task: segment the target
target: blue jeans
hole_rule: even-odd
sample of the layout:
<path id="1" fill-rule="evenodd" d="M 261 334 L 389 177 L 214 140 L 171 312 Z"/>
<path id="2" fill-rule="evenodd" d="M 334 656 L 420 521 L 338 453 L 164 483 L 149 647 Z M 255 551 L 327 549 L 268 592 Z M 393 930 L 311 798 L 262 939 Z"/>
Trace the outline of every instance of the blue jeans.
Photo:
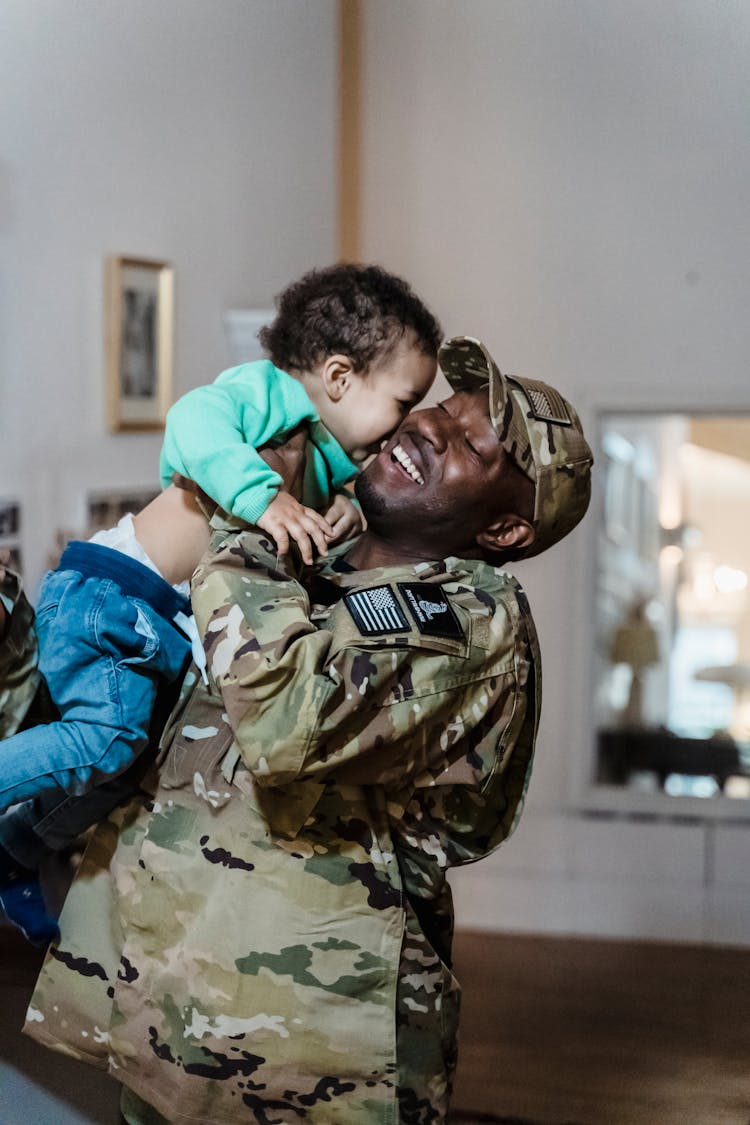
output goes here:
<path id="1" fill-rule="evenodd" d="M 115 778 L 81 795 L 67 795 L 58 790 L 46 790 L 38 796 L 15 805 L 0 815 L 0 845 L 19 864 L 32 870 L 39 868 L 50 855 L 75 843 L 88 828 L 104 819 L 113 809 L 127 800 L 137 791 L 151 755 L 144 754 L 135 765 Z"/>
<path id="2" fill-rule="evenodd" d="M 36 796 L 44 801 L 46 815 L 67 797 L 85 793 L 104 782 L 109 783 L 129 768 L 147 745 L 151 716 L 159 685 L 179 683 L 190 660 L 190 641 L 172 619 L 177 612 L 190 613 L 189 602 L 150 569 L 117 551 L 93 543 L 73 543 L 65 550 L 58 569 L 44 577 L 37 610 L 40 666 L 61 719 L 20 732 L 0 744 L 0 809 Z"/>

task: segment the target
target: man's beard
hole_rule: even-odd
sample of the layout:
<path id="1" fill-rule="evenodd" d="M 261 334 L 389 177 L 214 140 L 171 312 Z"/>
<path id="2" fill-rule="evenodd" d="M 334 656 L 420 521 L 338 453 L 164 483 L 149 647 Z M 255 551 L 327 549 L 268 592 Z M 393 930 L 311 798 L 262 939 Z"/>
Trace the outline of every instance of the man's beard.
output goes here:
<path id="1" fill-rule="evenodd" d="M 381 519 L 386 514 L 387 508 L 385 500 L 376 490 L 368 479 L 364 472 L 356 478 L 354 486 L 355 495 L 360 504 L 368 525 L 377 526 Z"/>

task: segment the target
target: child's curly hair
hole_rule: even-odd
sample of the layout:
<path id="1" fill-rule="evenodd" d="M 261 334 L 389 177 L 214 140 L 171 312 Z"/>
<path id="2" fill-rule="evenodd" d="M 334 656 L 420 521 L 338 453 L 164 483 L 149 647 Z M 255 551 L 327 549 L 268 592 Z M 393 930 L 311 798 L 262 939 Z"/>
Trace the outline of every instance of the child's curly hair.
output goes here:
<path id="1" fill-rule="evenodd" d="M 338 352 L 350 358 L 356 372 L 365 374 L 376 363 L 383 362 L 408 332 L 413 334 L 416 347 L 424 354 L 436 358 L 442 335 L 439 323 L 405 281 L 374 265 L 340 264 L 308 272 L 276 296 L 277 317 L 259 332 L 259 339 L 275 366 L 287 371 L 310 371 L 320 361 Z"/>

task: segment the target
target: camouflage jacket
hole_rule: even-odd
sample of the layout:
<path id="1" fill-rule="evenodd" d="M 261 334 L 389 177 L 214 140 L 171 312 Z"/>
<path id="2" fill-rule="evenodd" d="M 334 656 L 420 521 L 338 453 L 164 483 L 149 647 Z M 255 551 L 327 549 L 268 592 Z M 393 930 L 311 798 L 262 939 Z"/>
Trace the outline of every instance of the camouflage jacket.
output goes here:
<path id="1" fill-rule="evenodd" d="M 30 709 L 40 686 L 40 675 L 37 668 L 37 648 L 34 627 L 34 613 L 23 592 L 20 580 L 12 571 L 4 569 L 0 581 L 0 595 L 8 617 L 5 631 L 0 644 L 0 738 L 7 738 L 18 730 Z"/>
<path id="2" fill-rule="evenodd" d="M 525 598 L 514 578 L 481 562 L 450 559 L 436 564 L 355 572 L 328 564 L 310 586 L 311 594 L 284 571 L 258 535 L 220 530 L 193 581 L 194 608 L 205 642 L 212 687 L 193 686 L 163 741 L 164 754 L 153 800 L 123 808 L 95 835 L 62 915 L 62 944 L 48 956 L 29 1010 L 27 1031 L 44 1043 L 103 1066 L 173 1122 L 350 1125 L 445 1123 L 455 1055 L 459 989 L 450 969 L 452 914 L 446 871 L 489 854 L 508 835 L 521 811 L 538 719 L 540 670 L 534 628 Z M 111 925 L 91 925 L 106 909 Z"/>

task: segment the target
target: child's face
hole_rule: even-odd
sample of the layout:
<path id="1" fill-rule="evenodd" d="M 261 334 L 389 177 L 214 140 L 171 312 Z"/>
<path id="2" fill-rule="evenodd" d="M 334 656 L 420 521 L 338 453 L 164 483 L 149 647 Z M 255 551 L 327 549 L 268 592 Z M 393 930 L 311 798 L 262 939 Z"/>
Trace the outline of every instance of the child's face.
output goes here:
<path id="1" fill-rule="evenodd" d="M 354 462 L 360 463 L 379 450 L 381 443 L 390 436 L 405 416 L 426 395 L 434 380 L 437 368 L 435 359 L 424 354 L 409 340 L 403 340 L 388 358 L 370 368 L 366 374 L 354 375 L 350 377 L 344 394 L 336 401 L 330 401 L 321 406 L 320 413 L 322 419 Z"/>

